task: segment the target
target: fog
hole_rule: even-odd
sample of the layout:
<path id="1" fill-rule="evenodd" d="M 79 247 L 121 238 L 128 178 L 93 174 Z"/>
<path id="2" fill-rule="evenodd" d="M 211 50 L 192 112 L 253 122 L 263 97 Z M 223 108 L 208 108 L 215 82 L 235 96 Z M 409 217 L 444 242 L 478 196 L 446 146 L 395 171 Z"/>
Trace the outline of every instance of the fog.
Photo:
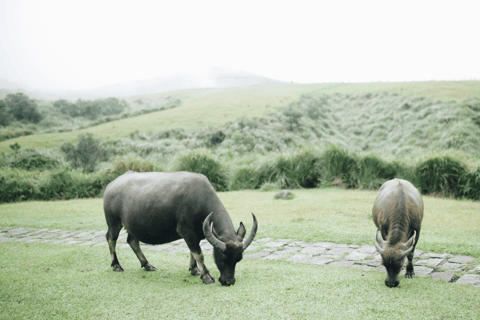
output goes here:
<path id="1" fill-rule="evenodd" d="M 0 1 L 0 87 L 17 86 L 48 91 L 81 90 L 187 73 L 203 85 L 212 87 L 211 70 L 218 67 L 231 71 L 242 71 L 281 81 L 301 83 L 439 80 L 472 80 L 480 78 L 478 27 L 478 14 L 480 7 L 479 1 L 457 1 L 453 2 L 419 1 L 388 2 L 382 1 L 297 1 L 293 3 L 282 3 L 275 1 L 243 1 L 239 3 L 219 1 L 143 1 L 134 3 L 123 1 Z"/>

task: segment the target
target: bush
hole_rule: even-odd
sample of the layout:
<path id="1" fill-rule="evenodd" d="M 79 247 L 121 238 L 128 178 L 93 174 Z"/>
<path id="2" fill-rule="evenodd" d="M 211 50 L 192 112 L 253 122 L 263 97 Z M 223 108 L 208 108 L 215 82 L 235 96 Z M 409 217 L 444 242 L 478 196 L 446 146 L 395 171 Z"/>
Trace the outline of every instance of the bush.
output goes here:
<path id="1" fill-rule="evenodd" d="M 6 129 L 8 130 L 4 130 L 0 131 L 0 141 L 2 141 L 14 138 L 16 135 L 14 131 L 10 130 Z"/>
<path id="2" fill-rule="evenodd" d="M 461 178 L 463 189 L 463 195 L 469 199 L 480 200 L 480 167 L 473 171 L 469 172 L 463 175 Z"/>
<path id="3" fill-rule="evenodd" d="M 12 168 L 22 169 L 30 171 L 40 171 L 52 169 L 59 165 L 60 161 L 46 151 L 41 152 L 34 149 L 24 149 L 24 150 L 8 157 L 7 164 Z"/>
<path id="4" fill-rule="evenodd" d="M 128 171 L 143 172 L 149 172 L 158 171 L 158 167 L 154 164 L 148 161 L 143 160 L 138 158 L 134 156 L 130 156 L 126 157 L 122 156 L 116 159 L 112 172 L 116 174 L 121 175 Z"/>
<path id="5" fill-rule="evenodd" d="M 361 188 L 368 189 L 378 189 L 383 183 L 396 177 L 397 171 L 396 164 L 390 164 L 376 156 L 372 155 L 368 155 L 363 157 L 359 160 L 359 171 L 357 174 Z"/>
<path id="6" fill-rule="evenodd" d="M 350 154 L 344 149 L 331 145 L 322 155 L 324 165 L 326 173 L 325 178 L 327 182 L 332 182 L 336 178 L 340 178 L 347 188 L 356 188 L 361 184 L 356 174 L 360 171 L 360 167 L 356 156 Z"/>
<path id="7" fill-rule="evenodd" d="M 82 168 L 84 173 L 94 171 L 96 162 L 101 159 L 106 161 L 107 157 L 107 153 L 101 145 L 99 140 L 94 138 L 92 133 L 86 133 L 78 136 L 78 143 L 76 147 L 71 142 L 66 142 L 61 146 L 61 150 L 65 153 L 67 161 L 69 161 L 73 168 Z"/>
<path id="8" fill-rule="evenodd" d="M 12 169 L 8 169 L 0 171 L 0 203 L 10 202 L 14 202 L 30 200 L 35 198 L 36 194 L 35 182 L 37 181 L 37 174 L 23 171 L 24 170 Z"/>
<path id="9" fill-rule="evenodd" d="M 104 188 L 101 177 L 97 175 L 89 175 L 73 172 L 67 169 L 62 169 L 64 170 L 49 172 L 40 182 L 38 188 L 38 198 L 42 200 L 49 200 L 60 199 L 65 200 L 79 198 L 87 198 L 101 195 Z"/>
<path id="10" fill-rule="evenodd" d="M 180 155 L 176 158 L 174 167 L 175 171 L 188 171 L 202 174 L 206 176 L 216 191 L 223 191 L 227 190 L 228 180 L 227 172 L 220 162 L 208 151 L 202 150 L 197 150 L 196 151 L 192 151 Z"/>
<path id="11" fill-rule="evenodd" d="M 448 156 L 438 156 L 424 161 L 418 165 L 416 171 L 419 181 L 418 189 L 424 194 L 435 193 L 440 193 L 445 196 L 451 195 L 456 196 L 463 194 L 463 188 L 460 183 L 460 178 L 465 176 L 466 171 L 462 163 Z"/>
<path id="12" fill-rule="evenodd" d="M 278 156 L 273 163 L 270 161 L 265 162 L 258 167 L 259 185 L 260 185 L 266 182 L 271 182 L 275 183 L 282 188 L 313 188 L 319 186 L 322 178 L 323 166 L 322 158 L 311 150 L 303 150 L 298 152 L 294 152 L 290 154 L 282 154 Z"/>
<path id="13" fill-rule="evenodd" d="M 229 190 L 258 189 L 262 183 L 256 169 L 250 166 L 242 166 L 234 171 L 232 179 L 229 186 Z"/>

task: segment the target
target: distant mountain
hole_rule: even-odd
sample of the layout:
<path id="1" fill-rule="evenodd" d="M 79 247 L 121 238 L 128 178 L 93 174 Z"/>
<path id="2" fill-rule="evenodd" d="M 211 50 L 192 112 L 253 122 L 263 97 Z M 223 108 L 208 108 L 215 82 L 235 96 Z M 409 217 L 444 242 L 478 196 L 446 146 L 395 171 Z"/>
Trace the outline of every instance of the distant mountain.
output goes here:
<path id="1" fill-rule="evenodd" d="M 195 76 L 185 73 L 179 73 L 168 76 L 142 80 L 114 84 L 86 90 L 76 91 L 67 91 L 49 92 L 30 89 L 22 89 L 20 85 L 13 84 L 7 81 L 0 79 L 0 97 L 10 93 L 23 92 L 32 98 L 49 99 L 66 99 L 70 100 L 83 99 L 92 99 L 112 97 L 122 97 L 151 94 L 179 90 L 201 88 L 214 88 L 243 87 L 282 83 L 282 82 L 243 71 L 234 71 L 221 68 L 214 68 L 206 76 Z"/>

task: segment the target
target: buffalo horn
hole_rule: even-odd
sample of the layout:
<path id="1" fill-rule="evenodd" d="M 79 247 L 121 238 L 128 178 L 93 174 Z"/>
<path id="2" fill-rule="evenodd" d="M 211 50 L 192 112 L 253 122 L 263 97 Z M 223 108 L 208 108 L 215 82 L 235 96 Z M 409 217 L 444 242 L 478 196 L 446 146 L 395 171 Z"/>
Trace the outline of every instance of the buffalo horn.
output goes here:
<path id="1" fill-rule="evenodd" d="M 413 235 L 407 242 L 403 244 L 404 249 L 408 249 L 409 248 L 415 243 L 416 232 L 414 229 L 414 233 Z"/>
<path id="2" fill-rule="evenodd" d="M 212 211 L 207 217 L 204 221 L 203 226 L 203 230 L 205 237 L 210 244 L 214 247 L 219 249 L 224 252 L 226 248 L 226 244 L 214 236 L 212 229 L 213 231 L 213 222 L 210 222 L 211 215 L 214 213 Z"/>
<path id="3" fill-rule="evenodd" d="M 381 254 L 383 253 L 384 249 L 383 249 L 385 242 L 382 237 L 378 228 L 376 234 L 376 239 L 379 244 L 375 243 L 374 244 L 378 252 Z"/>
<path id="4" fill-rule="evenodd" d="M 257 220 L 254 214 L 252 212 L 253 220 L 253 225 L 251 231 L 249 235 L 246 239 L 243 240 L 243 250 L 246 250 L 247 248 L 251 243 L 255 237 L 257 232 L 257 229 L 258 225 Z"/>

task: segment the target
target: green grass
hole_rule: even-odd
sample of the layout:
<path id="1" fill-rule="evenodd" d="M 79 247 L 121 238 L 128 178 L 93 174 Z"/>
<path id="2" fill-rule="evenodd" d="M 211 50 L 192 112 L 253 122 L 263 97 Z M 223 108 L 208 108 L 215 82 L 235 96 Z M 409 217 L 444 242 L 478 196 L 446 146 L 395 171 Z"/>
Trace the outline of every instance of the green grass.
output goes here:
<path id="1" fill-rule="evenodd" d="M 372 220 L 371 212 L 376 195 L 376 191 L 365 191 L 345 190 L 337 188 L 328 188 L 324 189 L 315 189 L 293 190 L 297 198 L 290 200 L 274 200 L 277 191 L 266 192 L 256 191 L 221 192 L 217 193 L 237 226 L 242 220 L 248 231 L 252 224 L 250 212 L 256 213 L 259 223 L 258 238 L 288 238 L 307 241 L 329 241 L 337 243 L 360 244 L 373 244 L 376 230 Z M 480 202 L 455 200 L 429 197 L 424 196 L 425 212 L 420 240 L 417 248 L 427 252 L 462 254 L 480 258 Z M 0 205 L 0 226 L 18 226 L 44 228 L 77 229 L 88 230 L 92 229 L 107 230 L 103 210 L 103 199 L 83 199 L 79 200 L 43 202 L 26 202 Z"/>
<path id="2" fill-rule="evenodd" d="M 480 97 L 480 81 L 447 81 L 443 82 L 429 81 L 430 82 L 354 83 L 330 83 L 301 85 L 297 84 L 283 84 L 258 86 L 242 88 L 206 89 L 187 90 L 171 92 L 154 95 L 132 97 L 127 99 L 131 102 L 139 98 L 147 100 L 163 99 L 168 96 L 181 99 L 183 103 L 180 107 L 107 123 L 86 129 L 68 132 L 32 135 L 19 137 L 0 142 L 0 152 L 11 152 L 9 145 L 17 142 L 24 148 L 50 148 L 58 146 L 64 141 L 76 141 L 78 135 L 88 132 L 103 140 L 113 140 L 123 137 L 136 130 L 140 130 L 144 132 L 155 132 L 177 127 L 184 128 L 189 130 L 209 126 L 220 126 L 229 121 L 235 120 L 241 117 L 258 117 L 264 115 L 268 112 L 298 100 L 302 94 L 310 93 L 321 94 L 344 93 L 352 94 L 390 92 L 405 95 L 412 95 L 444 100 L 455 99 L 460 100 L 470 97 Z"/>
<path id="3" fill-rule="evenodd" d="M 237 284 L 225 288 L 218 283 L 205 286 L 198 277 L 191 276 L 188 271 L 188 254 L 172 254 L 148 251 L 147 257 L 159 270 L 155 272 L 146 272 L 140 269 L 138 261 L 130 249 L 119 249 L 118 254 L 126 271 L 122 273 L 111 272 L 108 248 L 16 243 L 0 243 L 0 251 L 5 259 L 0 259 L 0 319 L 24 319 L 29 318 L 52 319 L 137 319 L 142 318 L 165 319 L 360 319 L 400 319 L 413 318 L 428 319 L 461 318 L 472 319 L 477 317 L 480 310 L 477 297 L 479 289 L 472 286 L 456 285 L 428 278 L 403 279 L 399 287 L 392 289 L 384 285 L 384 273 L 347 268 L 289 263 L 282 261 L 253 261 L 246 258 L 238 264 L 236 271 Z M 205 259 L 214 276 L 218 278 L 218 272 L 210 255 Z"/>

